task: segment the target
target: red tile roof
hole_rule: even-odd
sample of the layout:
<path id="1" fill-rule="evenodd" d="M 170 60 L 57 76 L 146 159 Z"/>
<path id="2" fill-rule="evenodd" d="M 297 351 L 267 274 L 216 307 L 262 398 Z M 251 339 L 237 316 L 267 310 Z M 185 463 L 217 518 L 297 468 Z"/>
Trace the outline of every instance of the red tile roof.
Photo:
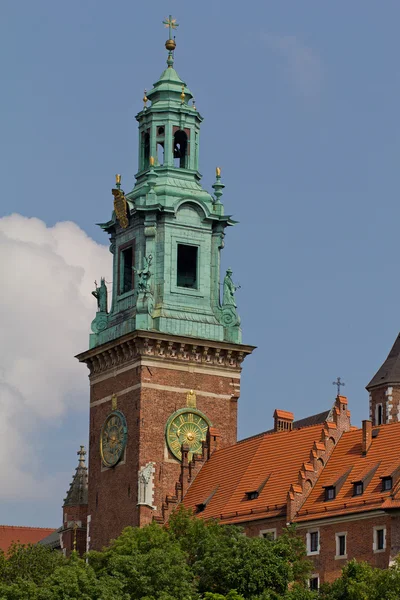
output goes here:
<path id="1" fill-rule="evenodd" d="M 35 544 L 56 530 L 52 528 L 41 528 L 14 526 L 0 525 L 0 550 L 6 552 L 13 542 L 19 542 L 23 544 Z"/>
<path id="2" fill-rule="evenodd" d="M 400 507 L 400 478 L 398 477 L 400 464 L 400 423 L 380 425 L 377 437 L 373 436 L 371 445 L 366 455 L 362 455 L 362 429 L 352 430 L 343 434 L 328 461 L 311 493 L 301 508 L 294 521 L 300 521 L 356 512 L 363 512 L 380 508 L 386 509 Z M 325 501 L 324 487 L 331 485 L 347 472 L 348 474 L 334 500 Z M 382 491 L 382 477 L 394 473 L 393 488 L 389 491 Z M 361 495 L 353 496 L 353 482 L 364 480 L 364 489 Z"/>
<path id="3" fill-rule="evenodd" d="M 203 505 L 202 518 L 219 518 L 226 522 L 233 521 L 238 522 L 286 514 L 287 494 L 291 484 L 298 482 L 298 473 L 304 462 L 308 462 L 313 444 L 321 439 L 322 425 L 318 425 L 287 431 L 266 434 L 244 440 L 230 447 L 216 451 L 204 465 L 184 496 L 183 504 L 195 510 L 197 505 Z M 258 497 L 250 500 L 246 494 L 253 491 L 259 491 Z"/>

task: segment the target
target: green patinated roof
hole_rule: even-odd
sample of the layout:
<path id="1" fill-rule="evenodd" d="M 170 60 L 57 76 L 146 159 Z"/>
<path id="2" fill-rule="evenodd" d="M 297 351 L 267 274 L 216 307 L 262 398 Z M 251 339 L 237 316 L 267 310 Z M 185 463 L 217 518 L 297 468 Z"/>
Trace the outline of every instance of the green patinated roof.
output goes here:
<path id="1" fill-rule="evenodd" d="M 182 85 L 184 85 L 185 99 L 186 102 L 194 96 L 173 67 L 169 67 L 164 70 L 157 82 L 155 82 L 151 91 L 147 95 L 149 99 L 153 102 L 157 101 L 157 99 L 166 99 L 166 96 L 170 96 L 171 92 L 178 95 L 176 99 L 180 101 L 180 95 L 182 91 Z"/>

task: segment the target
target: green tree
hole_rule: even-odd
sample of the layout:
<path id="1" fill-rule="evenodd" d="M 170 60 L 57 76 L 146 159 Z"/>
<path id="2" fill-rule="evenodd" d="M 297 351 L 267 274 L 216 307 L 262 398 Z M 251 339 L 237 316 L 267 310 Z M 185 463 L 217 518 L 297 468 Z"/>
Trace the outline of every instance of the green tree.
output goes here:
<path id="1" fill-rule="evenodd" d="M 186 553 L 165 527 L 164 529 L 155 523 L 141 529 L 129 527 L 124 530 L 120 537 L 113 541 L 110 547 L 101 552 L 95 552 L 89 553 L 89 562 L 100 580 L 106 576 L 117 578 L 123 585 L 123 589 L 132 600 L 141 599 L 159 598 L 165 600 L 191 600 L 196 597 L 196 581 L 188 563 L 188 558 Z"/>

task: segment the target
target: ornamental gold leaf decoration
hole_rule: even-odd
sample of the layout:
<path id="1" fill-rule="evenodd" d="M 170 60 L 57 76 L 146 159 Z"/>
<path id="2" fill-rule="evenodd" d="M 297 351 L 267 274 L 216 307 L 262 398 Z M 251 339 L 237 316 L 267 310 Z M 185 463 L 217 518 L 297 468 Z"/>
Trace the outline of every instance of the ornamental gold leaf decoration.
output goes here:
<path id="1" fill-rule="evenodd" d="M 190 390 L 187 394 L 186 398 L 187 402 L 187 407 L 196 408 L 196 395 L 194 391 L 195 390 Z"/>
<path id="2" fill-rule="evenodd" d="M 118 221 L 121 227 L 124 229 L 128 227 L 129 223 L 127 215 L 128 211 L 128 205 L 123 191 L 119 189 L 112 189 L 112 193 L 114 197 L 114 210 Z"/>

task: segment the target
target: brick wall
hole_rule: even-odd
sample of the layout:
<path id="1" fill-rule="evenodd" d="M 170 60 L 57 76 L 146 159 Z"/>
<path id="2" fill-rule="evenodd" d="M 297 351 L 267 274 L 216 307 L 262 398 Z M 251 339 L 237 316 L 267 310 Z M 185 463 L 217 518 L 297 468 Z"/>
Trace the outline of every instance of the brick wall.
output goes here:
<path id="1" fill-rule="evenodd" d="M 364 518 L 366 515 L 354 516 L 354 520 L 340 520 L 329 524 L 309 523 L 305 528 L 303 524 L 298 530 L 306 544 L 306 536 L 307 532 L 318 530 L 320 547 L 319 553 L 308 557 L 314 565 L 313 572 L 320 576 L 320 583 L 332 581 L 341 575 L 341 571 L 346 562 L 354 558 L 360 561 L 365 561 L 375 567 L 386 568 L 389 563 L 391 536 L 390 517 L 384 514 L 380 516 L 376 515 Z M 374 552 L 374 527 L 386 527 L 386 550 Z M 346 534 L 346 555 L 342 558 L 336 557 L 336 534 Z"/>
<path id="2" fill-rule="evenodd" d="M 181 464 L 167 449 L 165 438 L 165 428 L 168 418 L 177 410 L 186 406 L 188 392 L 193 389 L 196 394 L 197 409 L 204 413 L 221 435 L 220 442 L 221 447 L 236 443 L 237 430 L 237 403 L 240 390 L 240 362 L 215 360 L 216 352 L 211 356 L 203 354 L 198 364 L 174 351 L 174 358 L 149 352 L 147 345 L 145 350 L 114 368 L 99 369 L 91 374 L 89 478 L 89 503 L 91 549 L 99 549 L 119 534 L 126 525 L 144 525 L 154 518 L 163 516 L 163 505 L 167 495 L 175 495 L 181 472 Z M 127 419 L 128 435 L 125 456 L 115 468 L 107 469 L 102 465 L 99 446 L 101 428 L 111 409 L 113 393 L 117 396 L 118 408 Z M 138 470 L 150 462 L 155 463 L 154 484 L 154 510 L 146 506 L 138 507 Z"/>
<path id="3" fill-rule="evenodd" d="M 378 388 L 373 388 L 370 392 L 370 417 L 374 426 L 378 425 L 377 420 L 377 406 L 382 404 L 382 423 L 390 423 L 399 421 L 400 409 L 400 386 L 395 385 L 391 386 L 386 385 Z"/>

